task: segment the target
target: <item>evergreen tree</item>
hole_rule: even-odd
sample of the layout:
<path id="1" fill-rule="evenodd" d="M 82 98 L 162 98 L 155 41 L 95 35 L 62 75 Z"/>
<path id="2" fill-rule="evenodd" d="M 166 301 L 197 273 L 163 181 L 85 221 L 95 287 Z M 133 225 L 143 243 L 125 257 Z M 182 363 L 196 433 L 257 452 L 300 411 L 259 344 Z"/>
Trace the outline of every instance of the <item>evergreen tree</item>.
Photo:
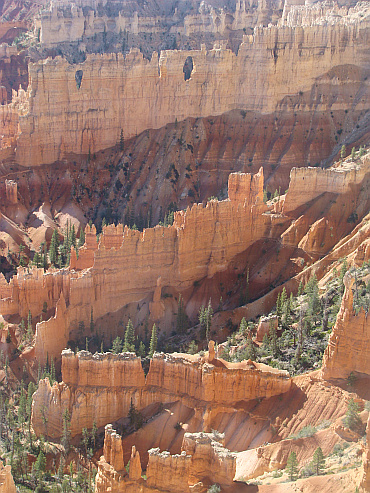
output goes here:
<path id="1" fill-rule="evenodd" d="M 250 331 L 248 327 L 247 321 L 246 320 L 244 316 L 241 320 L 239 327 L 239 334 L 241 334 L 243 336 L 248 335 L 248 338 L 250 335 Z"/>
<path id="2" fill-rule="evenodd" d="M 146 354 L 146 349 L 144 344 L 143 341 L 140 341 L 138 349 L 137 354 L 139 357 L 144 358 Z"/>
<path id="3" fill-rule="evenodd" d="M 57 265 L 59 246 L 59 235 L 57 229 L 54 229 L 51 240 L 49 251 L 49 257 L 50 261 L 53 265 Z"/>
<path id="4" fill-rule="evenodd" d="M 315 451 L 313 457 L 312 463 L 311 463 L 316 473 L 316 476 L 320 474 L 324 466 L 325 462 L 325 460 L 321 447 L 318 447 Z"/>
<path id="5" fill-rule="evenodd" d="M 291 326 L 292 322 L 292 317 L 291 313 L 293 300 L 292 292 L 291 296 L 287 299 L 282 308 L 282 320 L 283 326 L 286 330 L 287 329 Z"/>
<path id="6" fill-rule="evenodd" d="M 297 296 L 301 296 L 302 295 L 304 291 L 304 287 L 302 282 L 301 280 L 299 284 Z"/>
<path id="7" fill-rule="evenodd" d="M 96 442 L 98 430 L 97 425 L 95 420 L 94 419 L 93 426 L 91 432 L 91 436 L 93 448 L 94 451 L 96 447 Z"/>
<path id="8" fill-rule="evenodd" d="M 126 327 L 124 344 L 124 348 L 123 350 L 127 352 L 135 352 L 135 331 L 131 320 L 130 318 Z"/>
<path id="9" fill-rule="evenodd" d="M 94 324 L 93 313 L 93 309 L 91 306 L 90 321 L 90 332 L 94 332 Z"/>
<path id="10" fill-rule="evenodd" d="M 188 318 L 185 311 L 182 295 L 180 293 L 178 303 L 178 308 L 176 324 L 177 332 L 181 334 L 185 332 L 188 328 Z"/>
<path id="11" fill-rule="evenodd" d="M 112 346 L 111 352 L 115 354 L 117 354 L 121 353 L 123 347 L 122 340 L 118 335 L 114 340 Z"/>
<path id="12" fill-rule="evenodd" d="M 121 129 L 120 134 L 120 150 L 121 152 L 124 151 L 124 138 L 123 129 Z"/>
<path id="13" fill-rule="evenodd" d="M 43 266 L 45 272 L 48 268 L 47 250 L 46 242 L 42 244 L 43 252 L 43 257 L 42 255 L 43 261 Z"/>
<path id="14" fill-rule="evenodd" d="M 209 303 L 206 309 L 202 304 L 198 317 L 199 317 L 199 321 L 202 327 L 205 331 L 205 337 L 206 335 L 207 342 L 209 342 L 210 330 L 212 320 L 213 312 L 212 306 L 211 303 L 211 299 L 209 299 Z"/>
<path id="15" fill-rule="evenodd" d="M 280 322 L 282 314 L 281 296 L 281 293 L 278 293 L 276 303 L 276 312 L 278 319 L 279 323 Z"/>
<path id="16" fill-rule="evenodd" d="M 19 401 L 18 410 L 18 423 L 21 428 L 23 434 L 23 426 L 27 418 L 27 404 L 26 393 L 22 385 Z"/>
<path id="17" fill-rule="evenodd" d="M 42 480 L 44 473 L 46 469 L 46 459 L 44 454 L 42 450 L 41 449 L 36 460 L 33 466 L 34 473 L 38 480 Z"/>
<path id="18" fill-rule="evenodd" d="M 84 230 L 81 226 L 80 233 L 80 234 L 78 242 L 78 247 L 80 248 L 84 245 L 85 241 L 85 235 Z"/>
<path id="19" fill-rule="evenodd" d="M 70 446 L 71 439 L 70 424 L 71 418 L 68 409 L 65 409 L 63 413 L 63 429 L 62 433 L 61 442 L 65 450 L 66 454 L 68 454 Z"/>
<path id="20" fill-rule="evenodd" d="M 341 159 L 344 159 L 346 155 L 346 148 L 344 144 L 343 144 L 341 148 L 341 152 L 340 153 Z"/>
<path id="21" fill-rule="evenodd" d="M 292 451 L 288 457 L 286 470 L 291 481 L 295 481 L 297 479 L 298 473 L 298 462 L 296 452 Z"/>
<path id="22" fill-rule="evenodd" d="M 25 337 L 26 332 L 24 319 L 22 319 L 20 325 L 20 332 L 23 340 L 24 335 Z"/>
<path id="23" fill-rule="evenodd" d="M 279 355 L 280 351 L 277 334 L 275 327 L 272 324 L 272 322 L 270 322 L 269 339 L 269 343 L 273 356 L 276 357 Z"/>
<path id="24" fill-rule="evenodd" d="M 310 279 L 306 286 L 305 291 L 308 296 L 308 301 L 307 316 L 306 321 L 308 324 L 308 326 L 316 325 L 321 309 L 321 304 L 319 296 L 319 291 L 317 279 L 315 273 Z"/>
<path id="25" fill-rule="evenodd" d="M 77 248 L 77 244 L 76 235 L 75 227 L 76 226 L 72 225 L 71 232 L 71 237 L 70 241 L 71 245 L 72 246 L 76 249 Z"/>
<path id="26" fill-rule="evenodd" d="M 32 315 L 30 309 L 28 313 L 27 326 L 28 330 L 32 330 Z"/>
<path id="27" fill-rule="evenodd" d="M 247 345 L 245 355 L 245 359 L 249 360 L 256 361 L 257 355 L 256 347 L 251 339 L 248 339 L 247 341 Z"/>
<path id="28" fill-rule="evenodd" d="M 356 430 L 361 424 L 361 419 L 359 415 L 359 405 L 355 402 L 353 398 L 351 398 L 348 403 L 347 411 L 345 416 L 344 421 L 347 427 L 353 430 Z"/>
<path id="29" fill-rule="evenodd" d="M 355 147 L 353 147 L 351 153 L 351 158 L 352 162 L 355 161 L 356 154 Z"/>
<path id="30" fill-rule="evenodd" d="M 152 358 L 155 351 L 156 351 L 157 347 L 157 328 L 155 324 L 154 324 L 152 328 L 149 351 L 149 357 Z"/>

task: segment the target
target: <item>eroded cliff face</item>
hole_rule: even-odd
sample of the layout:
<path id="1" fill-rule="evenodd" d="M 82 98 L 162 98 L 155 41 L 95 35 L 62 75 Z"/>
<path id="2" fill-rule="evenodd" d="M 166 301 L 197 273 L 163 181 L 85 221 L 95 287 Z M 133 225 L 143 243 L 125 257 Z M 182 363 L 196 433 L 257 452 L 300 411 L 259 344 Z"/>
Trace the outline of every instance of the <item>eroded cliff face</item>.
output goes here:
<path id="1" fill-rule="evenodd" d="M 353 300 L 354 279 L 348 273 L 344 280 L 345 286 L 345 291 L 335 325 L 329 339 L 328 346 L 324 354 L 322 371 L 324 379 L 347 378 L 351 372 L 370 375 L 370 319 L 362 307 L 357 315 L 354 313 Z"/>
<path id="2" fill-rule="evenodd" d="M 21 277 L 11 281 L 12 297 L 8 298 L 9 286 L 1 297 L 1 312 L 5 315 L 16 313 L 27 314 L 29 309 L 34 316 L 45 301 L 55 307 L 55 300 L 64 293 L 54 319 L 37 324 L 36 335 L 36 356 L 43 362 L 47 355 L 58 358 L 61 351 L 66 346 L 69 334 L 78 329 L 79 320 L 90 320 L 92 305 L 95 319 L 118 310 L 128 303 L 138 301 L 163 286 L 171 286 L 182 289 L 192 286 L 194 282 L 204 277 L 212 277 L 216 272 L 225 270 L 230 260 L 259 238 L 271 235 L 278 227 L 279 217 L 269 214 L 263 214 L 267 207 L 263 202 L 263 174 L 261 169 L 257 175 L 241 174 L 232 174 L 229 179 L 230 199 L 223 201 L 210 201 L 205 207 L 201 204 L 195 205 L 190 209 L 176 213 L 173 227 L 156 227 L 139 232 L 120 225 L 106 227 L 101 237 L 98 250 L 92 256 L 89 248 L 94 250 L 87 239 L 86 249 L 81 252 L 81 261 L 76 263 L 72 255 L 72 267 L 86 267 L 87 258 L 94 259 L 94 264 L 88 269 L 79 272 L 62 270 L 51 273 L 45 280 L 40 271 L 34 270 L 29 273 L 20 271 Z M 34 300 L 20 294 L 23 288 L 37 285 L 41 288 L 34 290 Z M 58 330 L 58 338 L 51 337 L 51 326 Z M 89 239 L 89 228 L 86 233 Z M 55 344 L 58 339 L 61 345 Z"/>
<path id="3" fill-rule="evenodd" d="M 232 486 L 236 468 L 236 455 L 232 453 L 223 446 L 223 435 L 217 433 L 185 433 L 181 449 L 181 454 L 172 455 L 168 452 L 162 452 L 157 448 L 149 450 L 149 458 L 145 479 L 141 477 L 141 467 L 136 463 L 140 457 L 133 446 L 128 473 L 123 469 L 123 463 L 121 443 L 121 437 L 112 431 L 111 425 L 107 425 L 105 429 L 104 454 L 98 463 L 98 471 L 96 479 L 96 493 L 102 493 L 108 491 L 117 492 L 170 492 L 183 493 L 194 491 L 201 493 L 206 492 L 210 485 L 216 483 L 225 488 Z M 118 462 L 120 468 L 115 467 Z"/>
<path id="4" fill-rule="evenodd" d="M 140 358 L 131 353 L 124 353 L 120 355 L 81 352 L 75 355 L 70 349 L 62 352 L 62 383 L 56 383 L 51 387 L 47 379 L 40 382 L 39 388 L 34 395 L 32 417 L 33 428 L 37 434 L 47 434 L 53 438 L 61 435 L 63 410 L 67 408 L 71 414 L 71 436 L 81 433 L 83 427 L 91 428 L 94 422 L 99 427 L 128 415 L 131 402 L 140 410 L 154 403 L 180 401 L 186 405 L 197 409 L 201 417 L 207 409 L 214 408 L 214 413 L 223 406 L 231 407 L 240 401 L 245 401 L 282 394 L 290 389 L 291 380 L 287 371 L 279 371 L 262 364 L 247 362 L 237 364 L 227 363 L 222 360 L 213 360 L 209 363 L 200 357 L 180 354 L 165 355 L 156 353 L 151 361 L 149 373 L 145 378 Z M 42 412 L 47 412 L 49 418 L 46 431 L 42 416 Z"/>
<path id="5" fill-rule="evenodd" d="M 305 284 L 314 271 L 320 279 L 329 267 L 341 257 L 359 247 L 368 238 L 368 228 L 365 218 L 363 225 L 352 232 L 351 217 L 363 218 L 369 208 L 368 184 L 369 155 L 365 155 L 355 163 L 346 162 L 336 169 L 324 171 L 314 168 L 302 172 L 292 171 L 292 190 L 278 200 L 263 204 L 263 175 L 231 174 L 229 181 L 229 199 L 222 201 L 210 200 L 206 206 L 198 204 L 187 210 L 175 213 L 174 226 L 149 228 L 140 233 L 121 225 L 105 227 L 97 245 L 95 228 L 86 227 L 85 246 L 80 249 L 79 257 L 72 251 L 70 269 L 53 270 L 43 273 L 41 269 L 19 269 L 19 273 L 8 284 L 3 277 L 0 283 L 0 312 L 7 318 L 16 315 L 26 318 L 30 310 L 33 317 L 39 317 L 46 301 L 50 319 L 36 325 L 36 356 L 43 363 L 48 357 L 58 358 L 69 341 L 89 334 L 78 333 L 80 322 L 89 328 L 92 311 L 94 322 L 116 312 L 129 304 L 145 300 L 147 308 L 139 316 L 137 306 L 130 316 L 138 317 L 138 325 L 149 314 L 152 322 L 164 320 L 166 308 L 162 295 L 164 288 L 184 292 L 188 289 L 186 304 L 192 295 L 195 282 L 210 282 L 216 274 L 228 276 L 234 271 L 233 262 L 240 253 L 249 257 L 250 281 L 255 296 L 271 285 L 275 278 L 288 279 L 295 275 L 290 282 L 289 289 L 296 289 L 301 279 Z M 266 252 L 264 267 L 255 262 L 257 251 L 259 259 L 265 243 L 281 242 L 283 252 L 279 255 L 274 248 Z M 276 300 L 277 293 L 272 293 L 271 301 L 256 308 L 256 315 L 268 309 Z M 201 303 L 189 301 L 188 316 L 196 313 Z M 313 262 L 328 252 L 327 256 L 319 260 L 310 268 L 303 271 L 304 260 Z M 222 294 L 220 286 L 214 286 L 212 299 L 218 300 Z M 108 319 L 100 325 L 113 333 Z M 301 198 L 305 193 L 310 202 L 302 204 Z M 172 323 L 164 322 L 164 329 L 169 330 Z M 332 249 L 341 238 L 338 248 Z"/>
<path id="6" fill-rule="evenodd" d="M 16 493 L 16 489 L 13 478 L 11 472 L 11 466 L 9 465 L 4 466 L 1 460 L 0 463 L 0 493 Z"/>
<path id="7" fill-rule="evenodd" d="M 317 79 L 327 79 L 327 91 L 317 96 L 316 111 L 330 105 L 334 111 L 347 109 L 351 95 L 361 90 L 362 97 L 355 98 L 357 111 L 366 111 L 367 87 L 365 71 L 369 69 L 366 51 L 368 20 L 365 16 L 326 26 L 318 25 L 307 26 L 255 28 L 253 35 L 245 37 L 236 55 L 219 43 L 213 50 L 162 51 L 159 58 L 154 52 L 150 61 L 146 60 L 138 50 L 133 50 L 125 57 L 119 54 L 107 55 L 89 55 L 83 64 L 72 65 L 60 58 L 44 60 L 29 66 L 29 113 L 19 117 L 20 133 L 17 143 L 16 158 L 20 164 L 33 166 L 53 162 L 66 156 L 71 152 L 86 153 L 113 146 L 119 141 L 121 128 L 128 138 L 148 128 L 159 128 L 167 123 L 191 117 L 218 115 L 236 108 L 267 113 L 274 112 L 278 104 L 291 96 L 315 90 Z M 192 57 L 193 69 L 189 80 L 184 80 L 183 65 L 188 56 Z M 333 87 L 331 74 L 333 70 L 341 82 Z M 303 103 L 300 112 L 310 111 Z M 349 74 L 348 78 L 340 76 L 343 71 Z M 346 41 L 338 44 L 338 38 Z"/>

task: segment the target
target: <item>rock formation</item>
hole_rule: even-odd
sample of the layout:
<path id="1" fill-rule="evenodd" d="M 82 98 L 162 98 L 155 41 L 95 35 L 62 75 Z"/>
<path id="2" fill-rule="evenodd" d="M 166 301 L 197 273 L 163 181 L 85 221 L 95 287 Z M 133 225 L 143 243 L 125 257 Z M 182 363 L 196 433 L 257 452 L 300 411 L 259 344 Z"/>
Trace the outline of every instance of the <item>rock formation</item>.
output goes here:
<path id="1" fill-rule="evenodd" d="M 11 466 L 9 465 L 4 466 L 1 460 L 0 461 L 0 493 L 16 493 L 16 489 L 11 472 Z"/>
<path id="2" fill-rule="evenodd" d="M 92 309 L 94 321 L 116 312 L 128 304 L 147 299 L 152 321 L 161 319 L 164 312 L 163 288 L 170 288 L 182 292 L 203 279 L 210 279 L 217 273 L 226 272 L 234 258 L 259 241 L 280 240 L 297 277 L 291 281 L 289 290 L 296 289 L 301 279 L 305 284 L 314 271 L 320 279 L 328 266 L 359 246 L 368 237 L 366 222 L 340 244 L 340 248 L 331 251 L 332 247 L 352 230 L 351 216 L 363 217 L 370 206 L 370 198 L 367 193 L 369 154 L 356 163 L 346 163 L 335 169 L 326 171 L 310 167 L 305 173 L 292 170 L 292 188 L 297 196 L 307 195 L 311 202 L 303 204 L 301 199 L 293 199 L 291 189 L 277 202 L 263 204 L 263 170 L 255 175 L 235 173 L 229 176 L 229 199 L 222 201 L 209 201 L 206 206 L 199 203 L 186 211 L 175 212 L 173 226 L 149 228 L 142 232 L 131 230 L 121 225 L 105 227 L 97 245 L 95 227 L 87 227 L 84 247 L 80 249 L 78 258 L 72 251 L 70 269 L 50 270 L 44 274 L 42 269 L 19 269 L 18 274 L 8 283 L 0 281 L 0 312 L 7 317 L 17 315 L 26 318 L 30 310 L 33 317 L 40 317 L 45 301 L 52 314 L 52 318 L 36 325 L 36 352 L 38 360 L 45 363 L 47 356 L 60 359 L 60 352 L 66 347 L 69 340 L 88 335 L 79 332 L 80 322 L 89 327 Z M 272 263 L 275 258 L 269 258 L 265 267 L 250 271 L 250 280 L 255 282 L 256 292 L 270 286 L 273 281 L 271 270 L 281 271 L 281 260 L 276 258 L 276 268 Z M 304 272 L 301 264 L 293 263 L 295 256 L 310 255 L 314 260 L 327 252 L 330 253 Z M 276 292 L 271 298 L 269 307 L 276 302 Z M 256 315 L 270 308 L 266 305 L 263 310 L 259 307 Z M 288 270 L 285 275 L 293 277 Z M 355 199 L 352 190 L 356 190 Z M 320 213 L 326 211 L 325 217 Z"/>
<path id="3" fill-rule="evenodd" d="M 212 433 L 185 433 L 183 440 L 181 454 L 173 455 L 166 451 L 162 452 L 157 448 L 149 450 L 149 460 L 146 472 L 146 479 L 141 478 L 141 469 L 139 461 L 136 465 L 137 451 L 133 449 L 133 453 L 129 468 L 129 474 L 124 470 L 119 470 L 113 465 L 117 462 L 122 465 L 122 453 L 118 452 L 113 457 L 110 451 L 106 452 L 106 441 L 111 445 L 111 427 L 107 424 L 105 433 L 104 454 L 98 463 L 98 473 L 96 479 L 96 493 L 103 493 L 107 491 L 124 493 L 133 491 L 145 493 L 154 492 L 162 492 L 184 493 L 192 491 L 203 493 L 207 491 L 209 485 L 216 483 L 223 487 L 228 487 L 232 486 L 236 470 L 236 455 L 225 449 L 222 442 L 223 438 L 222 434 Z M 115 441 L 120 442 L 120 437 L 115 434 Z"/>
<path id="4" fill-rule="evenodd" d="M 362 486 L 364 492 L 366 492 L 370 491 L 370 416 L 369 416 L 367 424 L 366 435 L 366 444 L 368 444 L 364 447 L 363 458 L 363 464 L 364 472 L 363 477 L 361 483 L 361 488 Z"/>
<path id="5" fill-rule="evenodd" d="M 280 216 L 263 213 L 267 208 L 262 199 L 263 189 L 263 169 L 256 175 L 232 173 L 229 179 L 229 199 L 221 202 L 211 201 L 205 207 L 201 204 L 195 205 L 189 210 L 176 212 L 173 227 L 157 227 L 138 232 L 121 225 L 105 227 L 96 251 L 96 241 L 91 238 L 91 248 L 89 233 L 85 249 L 81 253 L 81 266 L 87 267 L 88 258 L 95 263 L 90 269 L 78 272 L 62 270 L 43 275 L 41 269 L 29 272 L 20 270 L 20 276 L 11 281 L 12 297 L 0 300 L 0 310 L 5 316 L 15 312 L 26 318 L 29 310 L 36 316 L 45 301 L 54 307 L 59 298 L 59 307 L 53 319 L 37 324 L 36 337 L 36 355 L 43 362 L 47 355 L 58 358 L 61 351 L 66 345 L 73 330 L 77 330 L 79 321 L 90 321 L 92 305 L 95 319 L 109 312 L 114 312 L 126 304 L 138 301 L 156 290 L 159 276 L 162 285 L 185 289 L 203 277 L 212 277 L 215 273 L 226 269 L 231 259 L 244 250 L 257 239 L 270 236 L 280 221 Z M 58 338 L 50 337 L 54 327 L 58 327 Z M 21 295 L 21 290 L 32 290 L 32 295 Z M 79 267 L 79 263 L 72 255 L 72 266 Z"/>
<path id="6" fill-rule="evenodd" d="M 213 360 L 213 364 L 205 362 L 201 357 L 182 354 L 154 354 L 147 377 L 145 378 L 140 359 L 132 353 L 124 353 L 116 356 L 111 353 L 90 355 L 91 353 L 83 351 L 75 355 L 72 351 L 68 350 L 62 352 L 62 383 L 55 383 L 51 388 L 48 380 L 41 381 L 38 390 L 34 395 L 32 416 L 33 428 L 37 434 L 46 434 L 45 425 L 42 420 L 42 410 L 47 410 L 49 418 L 47 434 L 56 438 L 61 434 L 63 409 L 68 408 L 71 414 L 71 436 L 80 433 L 83 427 L 92 428 L 94 422 L 99 427 L 128 415 L 131 402 L 140 410 L 153 403 L 162 403 L 180 400 L 190 407 L 198 408 L 201 416 L 208 409 L 214 408 L 214 413 L 222 406 L 232 406 L 241 401 L 247 401 L 260 398 L 266 398 L 286 392 L 290 389 L 291 381 L 287 372 L 276 370 L 260 363 L 245 362 L 239 363 L 227 363 L 222 360 Z"/>
<path id="7" fill-rule="evenodd" d="M 345 289 L 340 309 L 338 313 L 335 325 L 329 339 L 328 346 L 324 354 L 322 370 L 324 379 L 347 378 L 351 372 L 370 375 L 370 319 L 362 307 L 356 316 L 353 306 L 353 297 L 354 279 L 348 274 L 344 277 Z"/>
<path id="8" fill-rule="evenodd" d="M 296 95 L 311 91 L 319 79 L 327 79 L 329 84 L 333 77 L 340 80 L 338 88 L 343 94 L 341 110 L 347 108 L 347 93 L 354 87 L 363 86 L 364 95 L 368 89 L 363 84 L 363 70 L 368 69 L 368 60 L 362 47 L 366 45 L 367 18 L 359 16 L 354 19 L 345 17 L 342 23 L 290 27 L 286 25 L 255 28 L 253 35 L 245 36 L 237 55 L 219 43 L 212 50 L 162 51 L 160 56 L 155 52 L 149 61 L 135 48 L 125 57 L 121 54 L 89 55 L 84 63 L 73 65 L 58 57 L 29 65 L 28 110 L 19 110 L 19 130 L 8 131 L 14 148 L 16 140 L 16 159 L 20 164 L 33 166 L 61 159 L 71 152 L 85 154 L 115 145 L 119 140 L 122 128 L 126 139 L 148 128 L 159 128 L 167 123 L 191 117 L 218 115 L 236 108 L 265 113 L 274 112 L 278 104 Z M 188 56 L 192 58 L 193 69 L 189 80 L 184 80 L 183 65 Z M 365 94 L 357 103 L 358 109 L 367 110 Z M 316 110 L 326 107 L 328 101 L 320 96 Z M 339 46 L 337 38 L 348 40 Z M 78 16 L 72 18 L 83 24 L 83 19 Z M 142 82 L 139 86 L 136 82 L 138 77 Z M 309 56 L 311 65 L 306 64 Z"/>

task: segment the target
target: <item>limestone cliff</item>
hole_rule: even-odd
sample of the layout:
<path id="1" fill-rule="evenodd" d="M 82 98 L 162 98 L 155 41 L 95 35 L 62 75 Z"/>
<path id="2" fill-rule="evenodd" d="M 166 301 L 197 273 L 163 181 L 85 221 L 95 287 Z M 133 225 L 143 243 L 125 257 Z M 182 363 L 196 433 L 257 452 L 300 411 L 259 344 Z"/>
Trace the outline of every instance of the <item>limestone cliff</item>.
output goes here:
<path id="1" fill-rule="evenodd" d="M 236 470 L 236 455 L 224 448 L 222 441 L 222 434 L 190 433 L 185 433 L 183 440 L 181 455 L 172 455 L 167 451 L 162 452 L 157 448 L 149 450 L 149 460 L 146 472 L 146 480 L 140 476 L 133 477 L 134 465 L 130 460 L 129 475 L 124 470 L 115 468 L 115 463 L 123 464 L 122 457 L 122 450 L 119 452 L 121 439 L 118 435 L 114 435 L 116 453 L 112 455 L 112 432 L 111 425 L 107 425 L 105 431 L 104 454 L 98 463 L 98 473 L 96 479 L 96 493 L 102 493 L 108 491 L 125 493 L 134 491 L 143 493 L 150 492 L 161 492 L 186 493 L 192 491 L 202 493 L 206 492 L 209 485 L 216 483 L 224 488 L 232 486 Z"/>
<path id="2" fill-rule="evenodd" d="M 344 95 L 334 109 L 348 109 L 347 93 L 362 87 L 363 97 L 355 101 L 357 108 L 366 111 L 366 86 L 363 73 L 369 68 L 366 51 L 368 20 L 365 16 L 335 24 L 287 27 L 286 25 L 255 28 L 253 35 L 245 36 L 237 55 L 219 43 L 211 50 L 175 51 L 162 51 L 159 57 L 155 51 L 149 61 L 137 50 L 133 50 L 125 57 L 119 54 L 102 55 L 88 55 L 85 63 L 73 65 L 60 58 L 43 60 L 29 66 L 29 112 L 19 116 L 20 135 L 17 139 L 16 158 L 20 164 L 33 166 L 61 159 L 71 152 L 85 154 L 117 144 L 122 128 L 126 139 L 148 128 L 159 128 L 167 123 L 191 117 L 218 115 L 236 108 L 266 113 L 273 112 L 283 100 L 287 106 L 289 97 L 311 91 L 322 77 L 332 87 L 331 78 L 340 78 L 339 89 Z M 332 103 L 330 87 L 325 96 L 317 94 L 316 111 Z M 189 55 L 194 62 L 190 79 L 184 81 L 183 64 Z M 301 112 L 308 110 L 301 97 Z M 339 44 L 338 39 L 347 40 Z"/>
<path id="3" fill-rule="evenodd" d="M 11 466 L 9 465 L 4 466 L 1 460 L 0 462 L 0 493 L 16 493 L 16 489 L 11 472 Z"/>
<path id="4" fill-rule="evenodd" d="M 94 318 L 98 318 L 110 312 L 114 312 L 129 302 L 136 302 L 158 289 L 157 283 L 160 277 L 160 286 L 172 286 L 180 290 L 192 286 L 194 282 L 204 277 L 211 277 L 217 272 L 225 270 L 231 260 L 259 238 L 268 237 L 280 228 L 280 215 L 264 214 L 267 208 L 262 199 L 263 191 L 263 175 L 262 170 L 254 176 L 247 174 L 231 174 L 229 180 L 230 199 L 223 201 L 210 201 L 205 207 L 201 204 L 195 205 L 189 210 L 176 212 L 173 227 L 157 227 L 138 232 L 121 225 L 106 227 L 101 236 L 98 249 L 94 252 L 96 245 L 88 236 L 85 249 L 81 253 L 81 261 L 76 261 L 72 255 L 72 267 L 86 267 L 94 258 L 94 264 L 88 269 L 80 272 L 61 270 L 42 275 L 40 269 L 29 272 L 20 270 L 20 276 L 11 280 L 12 298 L 7 298 L 9 287 L 0 303 L 0 309 L 3 314 L 19 313 L 25 318 L 30 310 L 33 315 L 39 314 L 45 301 L 55 307 L 58 299 L 64 294 L 54 318 L 38 324 L 36 328 L 36 355 L 43 362 L 47 355 L 57 358 L 81 320 L 87 326 L 93 305 Z M 50 337 L 58 326 L 58 338 Z M 52 344 L 53 348 L 47 348 L 45 344 Z"/>
<path id="5" fill-rule="evenodd" d="M 325 379 L 347 378 L 351 372 L 356 372 L 370 375 L 370 319 L 362 308 L 357 316 L 354 312 L 353 303 L 353 293 L 352 291 L 354 280 L 350 275 L 346 275 L 344 280 L 345 284 L 345 291 L 335 325 L 329 339 L 328 346 L 324 354 L 322 372 Z"/>
<path id="6" fill-rule="evenodd" d="M 81 432 L 83 427 L 91 428 L 95 420 L 98 427 L 127 416 L 132 401 L 138 409 L 142 409 L 153 403 L 162 403 L 180 400 L 189 406 L 199 409 L 200 415 L 204 414 L 206 408 L 214 408 L 214 414 L 222 406 L 232 406 L 239 402 L 278 395 L 288 391 L 292 385 L 287 371 L 279 371 L 258 363 L 246 362 L 231 364 L 218 359 L 208 363 L 199 356 L 180 354 L 167 355 L 155 353 L 151 362 L 149 372 L 146 378 L 139 358 L 132 353 L 115 354 L 93 354 L 83 351 L 75 355 L 70 349 L 62 352 L 62 383 L 55 383 L 51 388 L 48 380 L 43 380 L 34 396 L 32 411 L 32 421 L 35 432 L 45 434 L 45 425 L 42 419 L 42 412 L 47 411 L 49 417 L 47 435 L 55 437 L 61 436 L 63 410 L 67 408 L 71 414 L 71 432 L 73 436 Z"/>
<path id="7" fill-rule="evenodd" d="M 187 210 L 175 213 L 173 226 L 149 228 L 142 232 L 131 230 L 121 225 L 105 227 L 97 245 L 95 227 L 87 227 L 84 247 L 80 249 L 79 257 L 72 251 L 70 269 L 50 270 L 45 273 L 40 269 L 19 269 L 18 275 L 12 278 L 9 284 L 3 279 L 0 283 L 0 312 L 7 317 L 17 315 L 26 318 L 30 310 L 32 317 L 39 317 L 46 301 L 51 318 L 36 325 L 36 353 L 39 361 L 46 361 L 47 356 L 57 358 L 70 340 L 89 335 L 79 332 L 80 322 L 89 327 L 92 308 L 94 320 L 99 320 L 108 314 L 113 314 L 128 304 L 146 300 L 153 322 L 164 316 L 163 288 L 171 288 L 179 292 L 193 289 L 196 282 L 212 279 L 214 275 L 228 274 L 233 259 L 261 241 L 279 241 L 287 256 L 287 270 L 281 274 L 281 259 L 268 256 L 264 267 L 254 264 L 254 256 L 250 260 L 250 279 L 257 294 L 270 287 L 275 278 L 290 279 L 296 273 L 303 271 L 302 263 L 297 265 L 296 256 L 309 255 L 314 259 L 329 253 L 312 267 L 300 273 L 289 289 L 293 289 L 300 280 L 306 282 L 314 270 L 320 279 L 328 266 L 360 245 L 368 236 L 366 223 L 352 232 L 351 217 L 363 218 L 370 205 L 368 191 L 370 158 L 368 154 L 353 163 L 346 162 L 336 169 L 323 171 L 317 168 L 292 172 L 292 184 L 286 195 L 277 202 L 263 203 L 263 170 L 255 175 L 235 173 L 229 177 L 229 199 L 222 201 L 210 200 L 206 206 L 198 204 Z M 218 299 L 223 293 L 216 291 L 212 298 Z M 331 250 L 343 238 L 338 249 Z M 271 299 L 270 305 L 276 301 L 276 293 Z M 108 322 L 103 322 L 102 329 L 108 328 Z M 195 312 L 199 306 L 194 305 L 191 309 Z M 307 196 L 308 203 L 304 202 L 303 196 Z"/>

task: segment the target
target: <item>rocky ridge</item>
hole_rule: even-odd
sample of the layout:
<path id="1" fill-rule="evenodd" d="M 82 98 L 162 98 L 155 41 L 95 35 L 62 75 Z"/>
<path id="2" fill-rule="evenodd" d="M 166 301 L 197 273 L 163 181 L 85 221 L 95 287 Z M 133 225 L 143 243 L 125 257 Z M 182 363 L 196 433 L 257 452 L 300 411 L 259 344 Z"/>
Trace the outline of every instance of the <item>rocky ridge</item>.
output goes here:
<path id="1" fill-rule="evenodd" d="M 240 401 L 258 399 L 284 393 L 290 389 L 291 381 L 287 372 L 273 369 L 263 364 L 248 362 L 237 364 L 226 363 L 222 360 L 205 360 L 199 356 L 193 357 L 183 354 L 164 355 L 156 353 L 151 361 L 149 372 L 146 378 L 139 358 L 132 353 L 114 355 L 110 353 L 92 355 L 88 352 L 81 352 L 75 355 L 70 349 L 62 352 L 62 383 L 56 383 L 51 387 L 48 380 L 41 381 L 38 390 L 34 395 L 32 417 L 33 428 L 38 435 L 44 433 L 45 426 L 41 419 L 41 409 L 46 409 L 49 417 L 47 433 L 52 437 L 59 437 L 62 429 L 63 410 L 67 408 L 71 414 L 71 436 L 81 433 L 82 427 L 92 428 L 94 420 L 99 427 L 126 416 L 132 402 L 139 411 L 154 403 L 175 401 L 179 400 L 189 407 L 194 407 L 200 416 L 214 407 L 215 414 L 218 407 L 226 406 L 231 407 Z M 225 380 L 230 383 L 224 385 Z"/>

